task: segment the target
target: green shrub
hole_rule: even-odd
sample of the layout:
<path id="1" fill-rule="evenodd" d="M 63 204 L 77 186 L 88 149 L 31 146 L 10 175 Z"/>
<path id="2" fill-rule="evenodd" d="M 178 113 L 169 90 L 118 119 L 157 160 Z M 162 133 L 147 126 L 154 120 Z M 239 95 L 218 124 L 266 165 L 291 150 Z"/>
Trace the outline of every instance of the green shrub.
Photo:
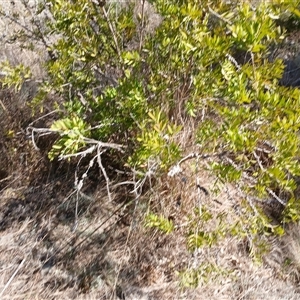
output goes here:
<path id="1" fill-rule="evenodd" d="M 55 121 L 52 127 L 61 134 L 48 157 L 75 153 L 85 148 L 87 137 L 105 142 L 113 142 L 128 146 L 122 162 L 146 173 L 150 161 L 156 164 L 156 176 L 164 172 L 178 160 L 185 146 L 179 143 L 177 137 L 186 130 L 184 121 L 191 118 L 197 126 L 196 139 L 190 143 L 200 146 L 201 154 L 214 156 L 209 169 L 223 182 L 235 183 L 245 201 L 235 227 L 242 230 L 229 229 L 222 223 L 214 232 L 194 231 L 200 222 L 204 222 L 204 215 L 196 216 L 188 234 L 188 245 L 191 250 L 204 245 L 211 245 L 228 232 L 250 238 L 253 249 L 260 236 L 283 232 L 284 221 L 299 220 L 299 200 L 295 194 L 297 178 L 300 174 L 299 160 L 300 94 L 298 89 L 287 88 L 279 85 L 284 69 L 282 59 L 270 61 L 271 51 L 280 44 L 284 36 L 286 22 L 279 22 L 285 18 L 299 20 L 299 1 L 262 1 L 254 6 L 248 1 L 192 1 L 158 0 L 152 2 L 163 19 L 152 35 L 144 31 L 146 19 L 141 15 L 136 15 L 131 5 L 110 4 L 109 10 L 95 1 L 51 0 L 49 8 L 53 18 L 47 25 L 56 40 L 48 49 L 54 56 L 46 62 L 45 68 L 48 75 L 40 91 L 39 100 L 49 91 L 59 96 L 58 104 L 61 109 L 61 120 Z M 253 204 L 253 200 L 273 198 L 287 208 L 284 216 L 276 226 Z M 168 233 L 173 227 L 168 221 L 151 214 L 147 220 L 150 227 L 155 226 Z"/>

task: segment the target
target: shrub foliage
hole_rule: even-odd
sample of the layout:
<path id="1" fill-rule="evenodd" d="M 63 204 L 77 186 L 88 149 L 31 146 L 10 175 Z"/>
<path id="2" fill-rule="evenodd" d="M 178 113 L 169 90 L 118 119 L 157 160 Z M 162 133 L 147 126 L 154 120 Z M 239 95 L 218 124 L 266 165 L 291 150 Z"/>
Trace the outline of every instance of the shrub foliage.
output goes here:
<path id="1" fill-rule="evenodd" d="M 51 93 L 57 96 L 57 106 L 60 110 L 61 118 L 53 123 L 51 129 L 59 133 L 59 137 L 49 154 L 50 159 L 82 151 L 89 146 L 85 143 L 90 139 L 126 145 L 125 154 L 120 163 L 146 173 L 150 163 L 155 165 L 155 176 L 162 175 L 181 158 L 186 148 L 179 137 L 187 130 L 186 126 L 191 119 L 196 128 L 189 146 L 198 145 L 201 155 L 208 157 L 210 169 L 221 182 L 235 184 L 244 199 L 240 212 L 239 222 L 229 228 L 220 221 L 220 227 L 214 232 L 195 232 L 195 224 L 209 222 L 209 207 L 195 214 L 187 240 L 190 250 L 214 243 L 218 236 L 224 236 L 229 232 L 251 238 L 253 248 L 259 236 L 272 233 L 282 233 L 284 222 L 299 220 L 299 202 L 296 183 L 300 173 L 299 159 L 300 95 L 299 89 L 281 86 L 280 82 L 284 69 L 283 60 L 273 58 L 272 53 L 283 40 L 291 20 L 297 21 L 300 15 L 299 1 L 260 1 L 257 5 L 248 1 L 230 1 L 158 0 L 147 3 L 143 0 L 140 8 L 129 2 L 125 4 L 117 1 L 113 3 L 95 0 L 49 0 L 45 6 L 41 1 L 40 11 L 47 10 L 51 16 L 45 20 L 37 38 L 42 39 L 51 36 L 51 42 L 46 43 L 47 51 L 51 54 L 44 67 L 47 74 L 33 103 L 36 107 L 43 106 L 44 95 Z M 272 199 L 284 208 L 282 216 L 275 225 L 254 203 L 268 201 Z M 8 75 L 2 82 L 20 87 L 20 78 L 17 73 L 26 78 L 29 71 L 21 66 L 9 68 L 6 62 L 5 69 Z M 166 232 L 173 230 L 173 225 L 160 216 L 150 213 L 146 226 L 158 228 Z M 161 20 L 150 30 L 151 17 L 144 8 L 153 4 Z"/>

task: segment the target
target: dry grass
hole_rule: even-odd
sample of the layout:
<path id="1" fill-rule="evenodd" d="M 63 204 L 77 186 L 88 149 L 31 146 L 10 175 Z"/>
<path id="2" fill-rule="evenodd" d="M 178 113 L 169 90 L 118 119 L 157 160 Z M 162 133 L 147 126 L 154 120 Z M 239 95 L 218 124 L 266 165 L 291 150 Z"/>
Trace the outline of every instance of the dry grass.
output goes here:
<path id="1" fill-rule="evenodd" d="M 186 160 L 182 165 L 182 172 L 173 177 L 166 176 L 155 180 L 155 189 L 147 182 L 148 188 L 142 196 L 135 201 L 130 189 L 124 186 L 112 188 L 112 201 L 108 199 L 105 181 L 96 168 L 91 170 L 78 199 L 74 193 L 74 175 L 77 164 L 50 163 L 43 152 L 47 147 L 47 141 L 40 141 L 42 152 L 36 152 L 25 135 L 26 126 L 34 120 L 26 104 L 34 91 L 16 93 L 10 90 L 2 90 L 0 97 L 3 107 L 0 113 L 0 147 L 2 154 L 0 160 L 0 299 L 124 299 L 128 300 L 173 299 L 188 299 L 291 300 L 300 298 L 299 283 L 300 250 L 298 225 L 290 226 L 285 237 L 274 239 L 270 253 L 261 265 L 255 264 L 249 255 L 248 240 L 227 236 L 212 247 L 204 247 L 195 251 L 188 251 L 187 240 L 191 215 L 195 209 L 205 205 L 216 215 L 225 214 L 229 225 L 238 218 L 233 206 L 241 202 L 239 192 L 232 186 L 218 184 L 219 192 L 215 194 L 216 180 L 206 169 L 206 161 Z M 34 73 L 39 80 L 43 75 L 41 62 L 46 58 L 30 51 L 7 45 L 0 49 L 0 57 L 16 64 L 23 62 L 36 66 Z M 163 215 L 174 222 L 175 230 L 169 235 L 162 234 L 157 230 L 144 228 L 144 217 L 150 210 Z M 202 275 L 196 288 L 185 287 L 180 272 L 191 272 L 202 269 Z M 186 154 L 197 152 L 196 148 L 189 147 L 194 124 L 185 120 L 185 130 L 180 137 L 182 145 L 186 145 Z M 108 172 L 113 184 L 129 179 L 112 171 Z M 207 226 L 205 230 L 212 230 L 217 223 L 214 218 Z M 213 271 L 207 271 L 203 266 L 213 266 Z M 0 22 L 8 31 L 7 23 Z M 76 218 L 76 201 L 78 205 L 78 213 Z"/>
<path id="2" fill-rule="evenodd" d="M 143 196 L 137 204 L 130 205 L 101 226 L 103 222 L 120 204 L 120 199 L 126 194 L 130 195 L 129 190 L 114 191 L 112 203 L 108 201 L 104 182 L 97 184 L 91 180 L 79 205 L 78 228 L 73 232 L 75 204 L 73 198 L 65 199 L 71 190 L 72 170 L 68 171 L 61 166 L 61 177 L 57 179 L 57 172 L 50 176 L 51 180 L 42 183 L 32 192 L 28 186 L 20 192 L 11 188 L 3 189 L 1 193 L 1 231 L 0 240 L 1 262 L 0 292 L 4 290 L 1 299 L 121 299 L 182 299 L 298 299 L 299 295 L 287 272 L 266 265 L 256 265 L 250 258 L 245 241 L 230 237 L 226 238 L 219 244 L 192 252 L 187 251 L 185 225 L 190 213 L 198 202 L 199 195 L 195 185 L 196 177 L 200 178 L 204 187 L 209 191 L 213 180 L 204 170 L 187 177 L 183 184 L 181 178 L 164 179 L 161 188 L 165 190 Z M 150 197 L 152 210 L 159 209 L 167 216 L 172 214 L 177 229 L 168 236 L 153 230 L 146 229 L 143 225 L 143 217 L 149 206 Z M 198 288 L 184 288 L 177 271 L 194 270 L 208 263 L 216 267 L 217 272 L 203 273 L 204 281 L 200 281 Z M 213 201 L 213 197 L 207 196 L 200 199 L 217 211 L 228 210 L 231 204 L 226 192 L 219 194 L 218 201 L 222 200 L 222 205 Z M 298 232 L 295 228 L 287 238 L 292 244 L 286 254 L 293 253 L 297 255 L 298 244 L 295 236 Z M 284 239 L 279 246 L 274 244 L 274 250 L 284 249 L 287 243 Z M 176 201 L 178 196 L 182 197 L 180 206 Z M 98 227 L 97 231 L 90 235 Z"/>

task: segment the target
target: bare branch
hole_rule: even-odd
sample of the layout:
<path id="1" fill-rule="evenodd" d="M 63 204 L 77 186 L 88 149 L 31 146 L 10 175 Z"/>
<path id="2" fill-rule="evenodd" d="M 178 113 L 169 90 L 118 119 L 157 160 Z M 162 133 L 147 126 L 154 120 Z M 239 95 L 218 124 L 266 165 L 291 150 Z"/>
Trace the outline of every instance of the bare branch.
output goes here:
<path id="1" fill-rule="evenodd" d="M 268 188 L 267 191 L 270 195 L 274 197 L 278 202 L 284 206 L 286 206 L 287 203 L 275 194 L 272 190 Z"/>
<path id="2" fill-rule="evenodd" d="M 101 157 L 102 152 L 103 154 L 103 150 L 101 153 L 101 147 L 102 146 L 98 145 L 97 150 L 97 162 L 101 170 L 106 181 L 107 192 L 109 200 L 109 202 L 112 202 L 111 194 L 110 189 L 110 181 L 105 169 L 102 164 Z"/>
<path id="3" fill-rule="evenodd" d="M 205 159 L 215 157 L 220 157 L 224 155 L 225 153 L 226 152 L 222 152 L 220 153 L 205 154 L 195 153 L 191 153 L 188 155 L 184 157 L 175 165 L 171 167 L 168 173 L 168 176 L 171 177 L 181 172 L 182 170 L 180 166 L 181 164 L 187 160 L 195 158 L 199 160 L 200 159 Z"/>
<path id="4" fill-rule="evenodd" d="M 259 157 L 256 153 L 257 152 L 253 151 L 253 154 L 259 166 L 262 171 L 265 171 L 265 168 L 263 166 L 261 161 Z"/>

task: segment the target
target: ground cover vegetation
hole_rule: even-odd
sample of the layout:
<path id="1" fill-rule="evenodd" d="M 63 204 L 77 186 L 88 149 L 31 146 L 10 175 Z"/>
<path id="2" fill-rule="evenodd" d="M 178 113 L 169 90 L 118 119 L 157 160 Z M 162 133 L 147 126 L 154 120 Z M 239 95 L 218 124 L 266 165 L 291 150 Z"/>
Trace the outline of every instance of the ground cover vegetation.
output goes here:
<path id="1" fill-rule="evenodd" d="M 214 247 L 229 236 L 245 241 L 251 258 L 259 262 L 268 250 L 270 237 L 284 235 L 287 227 L 299 221 L 300 212 L 299 191 L 300 168 L 299 163 L 300 91 L 293 83 L 283 84 L 285 61 L 276 54 L 289 32 L 299 27 L 300 1 L 208 1 L 173 1 L 109 2 L 94 0 L 51 0 L 46 2 L 40 1 L 31 19 L 30 25 L 22 26 L 19 13 L 10 18 L 17 29 L 10 37 L 10 42 L 46 57 L 42 66 L 43 74 L 36 86 L 36 91 L 26 106 L 31 112 L 31 122 L 24 133 L 35 148 L 44 149 L 48 160 L 54 165 L 64 160 L 66 165 L 75 166 L 74 195 L 81 195 L 88 178 L 95 175 L 95 170 L 99 170 L 109 201 L 113 202 L 113 189 L 118 186 L 126 186 L 131 197 L 124 196 L 121 208 L 135 204 L 142 198 L 148 208 L 140 215 L 146 234 L 168 235 L 181 228 L 168 213 L 153 203 L 153 199 L 165 189 L 163 182 L 179 179 L 182 185 L 187 180 L 182 174 L 196 178 L 194 183 L 198 202 L 188 213 L 183 232 L 187 249 L 194 254 L 197 249 Z M 1 64 L 2 78 L 2 89 L 20 91 L 25 84 L 35 79 L 30 66 L 25 63 L 16 65 L 6 61 Z M 213 264 L 207 263 L 193 270 L 177 269 L 182 286 L 196 287 L 209 274 L 226 274 L 226 270 L 219 269 Z M 199 195 L 211 194 L 221 206 L 224 185 L 230 204 L 228 211 L 215 211 L 211 202 L 202 202 Z M 202 185 L 198 176 L 200 169 L 210 174 L 213 188 L 209 191 Z M 3 133 L 9 141 L 16 139 L 15 130 L 6 125 Z M 36 126 L 36 120 L 51 115 L 46 126 Z M 119 173 L 118 181 L 113 183 L 111 175 Z M 24 7 L 30 11 L 29 2 L 23 1 Z M 78 202 L 74 208 L 78 216 Z M 4 9 L 0 14 L 5 18 Z M 233 187 L 236 194 L 232 196 Z"/>

